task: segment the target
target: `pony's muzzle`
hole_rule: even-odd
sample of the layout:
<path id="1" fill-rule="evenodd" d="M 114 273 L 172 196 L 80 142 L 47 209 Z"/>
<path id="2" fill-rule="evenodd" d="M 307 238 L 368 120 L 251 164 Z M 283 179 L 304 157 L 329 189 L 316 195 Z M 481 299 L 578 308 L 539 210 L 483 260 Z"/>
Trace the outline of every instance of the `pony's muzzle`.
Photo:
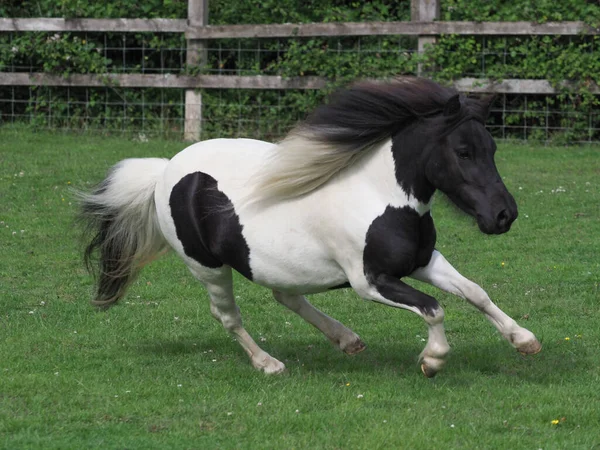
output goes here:
<path id="1" fill-rule="evenodd" d="M 516 204 L 515 207 L 509 207 L 501 209 L 498 213 L 487 218 L 480 214 L 476 215 L 478 225 L 481 231 L 487 234 L 502 234 L 509 231 L 513 222 L 515 221 L 518 215 Z"/>
<path id="2" fill-rule="evenodd" d="M 501 230 L 505 230 L 507 231 L 509 230 L 511 225 L 515 218 L 510 215 L 507 209 L 503 209 L 500 213 L 498 213 L 496 220 L 496 225 L 497 229 Z"/>

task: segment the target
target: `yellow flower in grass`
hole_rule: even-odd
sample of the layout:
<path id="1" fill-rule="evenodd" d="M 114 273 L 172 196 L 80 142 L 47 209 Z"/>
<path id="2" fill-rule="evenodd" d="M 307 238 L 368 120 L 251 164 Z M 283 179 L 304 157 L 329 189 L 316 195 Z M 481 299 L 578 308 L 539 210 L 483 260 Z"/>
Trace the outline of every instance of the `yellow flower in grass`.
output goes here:
<path id="1" fill-rule="evenodd" d="M 552 425 L 557 425 L 559 424 L 559 420 L 557 419 L 553 420 L 551 422 Z"/>
<path id="2" fill-rule="evenodd" d="M 565 337 L 565 339 L 564 337 L 565 341 L 569 341 L 570 339 L 570 337 Z"/>

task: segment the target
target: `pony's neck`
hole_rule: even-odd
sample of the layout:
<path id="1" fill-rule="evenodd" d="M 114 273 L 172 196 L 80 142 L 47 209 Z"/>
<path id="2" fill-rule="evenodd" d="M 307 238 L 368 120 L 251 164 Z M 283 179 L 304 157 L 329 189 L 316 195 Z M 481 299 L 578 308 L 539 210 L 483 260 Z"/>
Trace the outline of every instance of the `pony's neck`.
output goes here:
<path id="1" fill-rule="evenodd" d="M 374 148 L 342 173 L 339 182 L 348 186 L 348 193 L 355 191 L 349 186 L 363 186 L 368 185 L 370 191 L 374 191 L 377 199 L 395 207 L 409 206 L 422 215 L 430 210 L 432 197 L 435 190 L 432 188 L 428 196 L 423 196 L 423 191 L 416 195 L 412 187 L 417 182 L 422 183 L 425 179 L 425 175 L 419 165 L 411 159 L 395 162 L 392 150 L 392 139 L 388 139 Z M 399 173 L 407 178 L 399 182 L 397 177 Z"/>
<path id="2" fill-rule="evenodd" d="M 427 177 L 425 168 L 427 156 L 427 151 L 423 146 L 423 136 L 415 135 L 413 128 L 399 132 L 391 139 L 392 144 L 391 151 L 394 160 L 395 176 L 403 190 L 408 193 L 422 203 L 426 204 L 430 204 L 436 189 L 430 182 Z"/>

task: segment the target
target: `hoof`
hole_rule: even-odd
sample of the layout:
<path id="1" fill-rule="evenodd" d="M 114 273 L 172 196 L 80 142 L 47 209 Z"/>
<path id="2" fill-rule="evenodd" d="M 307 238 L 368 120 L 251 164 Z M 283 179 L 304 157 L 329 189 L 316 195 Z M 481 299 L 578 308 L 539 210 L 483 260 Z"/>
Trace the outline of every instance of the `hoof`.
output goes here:
<path id="1" fill-rule="evenodd" d="M 520 328 L 515 332 L 510 335 L 508 339 L 511 344 L 515 347 L 517 351 L 524 355 L 531 355 L 536 354 L 540 352 L 542 347 L 540 343 L 535 336 L 535 335 L 528 330 Z"/>
<path id="2" fill-rule="evenodd" d="M 283 363 L 269 355 L 258 360 L 253 360 L 252 365 L 257 369 L 263 372 L 268 375 L 274 375 L 279 374 L 285 371 L 285 366 Z"/>
<path id="3" fill-rule="evenodd" d="M 428 378 L 433 378 L 437 373 L 437 371 L 430 367 L 426 366 L 426 364 L 422 363 L 420 367 L 423 374 Z"/>
<path id="4" fill-rule="evenodd" d="M 517 350 L 519 352 L 523 355 L 534 355 L 538 353 L 542 350 L 542 346 L 538 340 L 536 339 L 532 341 L 520 346 Z"/>
<path id="5" fill-rule="evenodd" d="M 420 359 L 420 367 L 423 374 L 428 378 L 432 378 L 441 370 L 445 363 L 445 361 L 441 359 L 425 356 Z"/>
<path id="6" fill-rule="evenodd" d="M 359 339 L 346 346 L 341 350 L 348 355 L 354 355 L 359 353 L 365 350 L 367 346 L 366 345 L 366 344 Z"/>
<path id="7" fill-rule="evenodd" d="M 278 364 L 274 365 L 268 366 L 262 369 L 266 375 L 277 375 L 282 373 L 285 372 L 286 368 L 284 364 L 278 361 L 277 360 Z"/>

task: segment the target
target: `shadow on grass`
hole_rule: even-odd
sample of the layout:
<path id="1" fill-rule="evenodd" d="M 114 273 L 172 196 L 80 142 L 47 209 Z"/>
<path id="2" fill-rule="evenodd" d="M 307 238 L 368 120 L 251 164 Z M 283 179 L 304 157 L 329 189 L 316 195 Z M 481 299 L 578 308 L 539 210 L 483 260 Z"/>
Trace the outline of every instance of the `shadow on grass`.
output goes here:
<path id="1" fill-rule="evenodd" d="M 158 340 L 139 342 L 134 345 L 136 351 L 143 353 L 152 353 L 158 355 L 165 356 L 172 355 L 172 356 L 189 354 L 190 355 L 208 352 L 217 353 L 227 345 L 228 338 L 218 339 L 217 338 L 206 340 L 201 340 L 196 337 L 189 337 L 170 340 Z M 232 346 L 238 345 L 231 341 Z M 230 352 L 226 348 L 224 352 Z"/>
<path id="2" fill-rule="evenodd" d="M 444 369 L 436 378 L 443 379 L 445 384 L 457 386 L 467 386 L 484 376 L 494 380 L 499 378 L 542 385 L 547 385 L 564 382 L 565 377 L 581 377 L 594 366 L 584 347 L 570 349 L 553 342 L 546 342 L 541 353 L 531 356 L 522 356 L 504 342 L 488 342 L 454 348 Z M 312 336 L 304 338 L 287 338 L 261 343 L 265 350 L 285 363 L 289 373 L 293 376 L 300 374 L 363 373 L 381 376 L 410 377 L 420 373 L 417 360 L 422 347 L 416 344 L 399 341 L 375 343 L 358 355 L 348 356 L 331 346 L 327 340 Z M 248 360 L 242 349 L 228 337 L 215 337 L 202 341 L 192 337 L 165 341 L 138 342 L 136 351 L 164 357 L 210 353 L 219 359 L 226 358 L 240 365 L 240 371 L 250 367 Z"/>
<path id="3" fill-rule="evenodd" d="M 501 342 L 497 344 L 475 345 L 455 351 L 445 369 L 449 372 L 454 371 L 457 375 L 457 379 L 467 379 L 472 376 L 484 376 L 494 379 L 502 378 L 509 381 L 514 380 L 520 383 L 525 382 L 545 386 L 564 383 L 565 379 L 585 378 L 587 373 L 595 366 L 593 359 L 583 347 L 579 348 L 574 351 L 554 342 L 545 342 L 541 352 L 536 355 L 523 356 L 505 343 Z"/>

